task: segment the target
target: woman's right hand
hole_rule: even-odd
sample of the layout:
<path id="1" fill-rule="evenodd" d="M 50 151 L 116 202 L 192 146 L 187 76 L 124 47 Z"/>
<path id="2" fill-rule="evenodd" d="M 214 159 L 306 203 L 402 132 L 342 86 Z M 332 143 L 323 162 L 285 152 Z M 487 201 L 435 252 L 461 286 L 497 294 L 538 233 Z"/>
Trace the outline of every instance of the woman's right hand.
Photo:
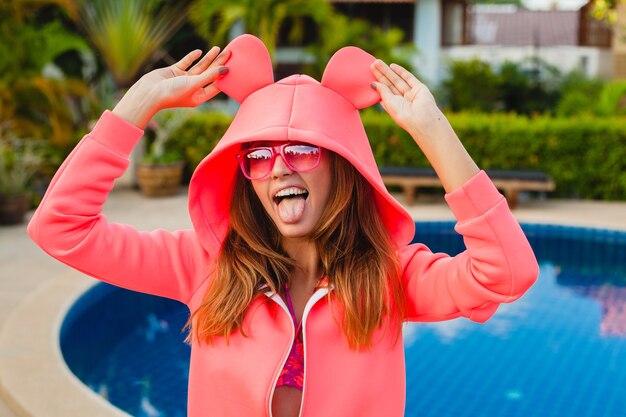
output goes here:
<path id="1" fill-rule="evenodd" d="M 189 53 L 179 61 L 171 66 L 154 70 L 146 74 L 131 87 L 115 107 L 112 112 L 143 130 L 150 119 L 159 111 L 166 108 L 181 107 L 195 107 L 207 101 L 220 92 L 212 83 L 229 70 L 222 65 L 228 60 L 231 51 L 226 51 L 218 56 L 220 49 L 213 46 L 202 59 L 192 66 L 193 62 L 201 56 L 201 50 L 195 50 Z"/>

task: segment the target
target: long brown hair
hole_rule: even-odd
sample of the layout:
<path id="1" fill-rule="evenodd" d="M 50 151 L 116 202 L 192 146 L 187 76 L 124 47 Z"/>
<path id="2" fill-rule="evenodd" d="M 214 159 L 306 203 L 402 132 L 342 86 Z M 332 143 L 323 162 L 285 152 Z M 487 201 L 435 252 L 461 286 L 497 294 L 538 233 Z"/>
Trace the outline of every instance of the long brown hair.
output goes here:
<path id="1" fill-rule="evenodd" d="M 394 244 L 376 209 L 373 187 L 343 157 L 331 152 L 330 166 L 333 179 L 328 202 L 316 226 L 309 237 L 316 245 L 322 267 L 334 288 L 327 297 L 334 293 L 343 308 L 343 332 L 351 349 L 370 348 L 374 331 L 385 322 L 399 337 L 405 305 L 401 283 L 401 272 Z M 216 267 L 202 304 L 191 316 L 187 325 L 192 330 L 188 338 L 209 343 L 216 336 L 228 337 L 234 331 L 241 331 L 244 336 L 243 319 L 250 302 L 265 291 L 261 286 L 266 283 L 273 292 L 281 292 L 295 266 L 294 262 L 281 247 L 281 236 L 247 180 L 239 172 L 230 209 L 230 227 L 217 260 Z"/>

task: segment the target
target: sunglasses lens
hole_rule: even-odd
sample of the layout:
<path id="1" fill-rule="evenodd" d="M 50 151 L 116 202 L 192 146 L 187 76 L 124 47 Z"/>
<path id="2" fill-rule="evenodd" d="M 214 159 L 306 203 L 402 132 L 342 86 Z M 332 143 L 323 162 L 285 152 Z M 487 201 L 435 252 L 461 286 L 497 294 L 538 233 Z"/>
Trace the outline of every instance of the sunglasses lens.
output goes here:
<path id="1" fill-rule="evenodd" d="M 241 168 L 246 178 L 254 180 L 264 178 L 271 171 L 276 152 L 279 148 L 252 148 L 241 152 L 238 156 Z M 285 162 L 289 168 L 297 172 L 312 170 L 317 167 L 320 161 L 321 151 L 319 147 L 305 144 L 287 144 L 282 147 L 282 152 Z"/>
<path id="2" fill-rule="evenodd" d="M 244 173 L 249 179 L 256 179 L 264 177 L 270 170 L 272 159 L 272 151 L 269 149 L 252 149 L 249 151 L 244 153 L 241 158 L 241 166 Z"/>
<path id="3" fill-rule="evenodd" d="M 295 171 L 305 171 L 313 169 L 319 164 L 321 151 L 320 153 L 320 147 L 308 145 L 294 145 L 285 146 L 283 152 L 287 162 Z"/>

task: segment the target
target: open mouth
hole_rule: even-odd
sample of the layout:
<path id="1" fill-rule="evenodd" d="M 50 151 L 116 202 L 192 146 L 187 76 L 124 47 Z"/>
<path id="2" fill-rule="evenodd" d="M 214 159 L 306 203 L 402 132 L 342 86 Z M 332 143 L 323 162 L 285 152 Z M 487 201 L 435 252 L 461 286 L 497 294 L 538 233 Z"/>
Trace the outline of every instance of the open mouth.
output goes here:
<path id="1" fill-rule="evenodd" d="M 282 201 L 287 200 L 296 199 L 300 198 L 306 200 L 309 194 L 307 190 L 297 187 L 291 187 L 278 191 L 273 198 L 274 201 L 278 206 Z"/>

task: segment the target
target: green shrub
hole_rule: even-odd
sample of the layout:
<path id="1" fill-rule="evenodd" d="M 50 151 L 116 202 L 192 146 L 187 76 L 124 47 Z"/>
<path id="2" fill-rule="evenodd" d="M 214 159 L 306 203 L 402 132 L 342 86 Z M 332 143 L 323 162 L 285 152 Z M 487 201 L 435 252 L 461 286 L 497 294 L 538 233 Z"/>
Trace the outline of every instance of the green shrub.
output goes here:
<path id="1" fill-rule="evenodd" d="M 555 110 L 556 116 L 563 117 L 586 115 L 595 115 L 597 111 L 598 98 L 603 88 L 604 81 L 594 78 L 589 78 L 577 71 L 572 71 L 564 76 L 561 83 L 561 96 Z"/>
<path id="2" fill-rule="evenodd" d="M 441 88 L 444 99 L 448 107 L 453 111 L 459 111 L 463 110 L 474 111 L 494 111 L 500 106 L 501 96 L 499 76 L 494 72 L 488 63 L 475 59 L 468 61 L 452 61 L 450 65 L 450 73 L 449 78 L 443 81 Z"/>
<path id="3" fill-rule="evenodd" d="M 520 114 L 526 114 L 549 113 L 555 107 L 559 97 L 559 74 L 557 69 L 543 61 L 538 59 L 527 59 L 520 62 L 507 61 L 501 65 L 497 73 L 499 77 L 499 86 L 502 98 L 502 111 L 507 112 L 514 112 Z"/>
<path id="4" fill-rule="evenodd" d="M 554 196 L 575 198 L 626 200 L 626 132 L 623 118 L 553 118 L 544 116 L 532 118 L 510 114 L 483 114 L 462 113 L 448 115 L 451 124 L 472 156 L 482 169 L 528 169 L 544 171 L 553 178 L 557 186 Z M 394 123 L 386 113 L 373 109 L 362 112 L 362 117 L 374 154 L 379 165 L 412 166 L 429 166 L 428 162 L 411 137 Z M 188 160 L 190 168 L 194 169 L 204 156 L 208 154 L 226 130 L 231 120 L 229 116 L 213 113 L 200 113 L 189 120 L 175 135 L 177 139 L 174 143 L 182 149 Z"/>
<path id="5" fill-rule="evenodd" d="M 573 90 L 563 94 L 555 110 L 555 114 L 559 117 L 568 117 L 584 115 L 593 115 L 595 111 L 594 106 L 595 102 L 588 95 L 581 91 Z"/>
<path id="6" fill-rule="evenodd" d="M 626 82 L 616 82 L 606 85 L 602 80 L 587 77 L 578 71 L 561 74 L 557 68 L 540 59 L 530 58 L 517 62 L 507 61 L 494 68 L 486 62 L 476 59 L 469 61 L 451 61 L 449 75 L 436 92 L 447 109 L 456 112 L 466 111 L 509 112 L 533 116 L 539 114 L 562 116 L 578 116 L 586 114 L 605 116 L 626 115 Z"/>
<path id="7" fill-rule="evenodd" d="M 547 117 L 529 118 L 516 116 L 474 115 L 454 115 L 450 118 L 453 126 L 481 167 L 512 169 L 517 168 L 541 170 L 552 176 L 557 186 L 556 196 L 600 199 L 626 199 L 626 132 L 623 128 L 623 120 L 605 118 L 551 118 Z"/>
<path id="8" fill-rule="evenodd" d="M 622 116 L 626 115 L 626 81 L 614 81 L 604 85 L 604 87 L 599 95 L 596 113 L 601 116 L 615 116 L 617 115 Z"/>
<path id="9" fill-rule="evenodd" d="M 171 150 L 178 148 L 180 153 L 184 155 L 189 169 L 193 170 L 201 161 L 214 147 L 225 132 L 232 121 L 232 117 L 218 112 L 200 112 L 189 118 L 181 128 L 175 131 L 172 136 L 173 138 L 168 144 L 168 148 Z"/>

